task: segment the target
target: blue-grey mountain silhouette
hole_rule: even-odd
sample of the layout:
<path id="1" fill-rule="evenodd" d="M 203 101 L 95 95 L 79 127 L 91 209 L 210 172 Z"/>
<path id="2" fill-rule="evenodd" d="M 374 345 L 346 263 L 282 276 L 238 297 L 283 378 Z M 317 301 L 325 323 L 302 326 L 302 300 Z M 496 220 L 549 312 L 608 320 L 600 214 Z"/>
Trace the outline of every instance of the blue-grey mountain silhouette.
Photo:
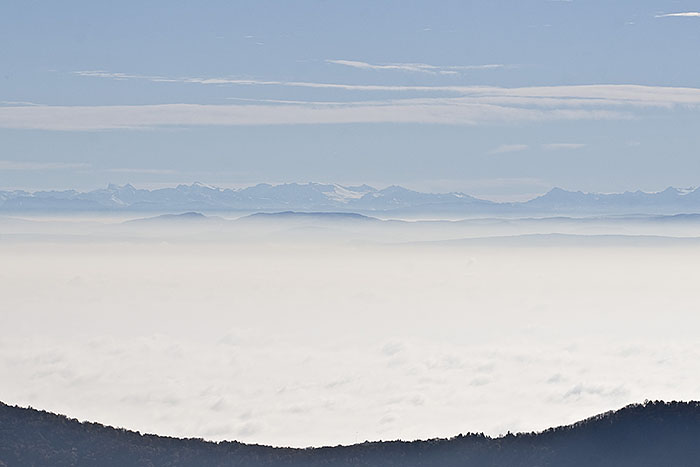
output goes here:
<path id="1" fill-rule="evenodd" d="M 107 188 L 84 192 L 74 190 L 29 192 L 20 190 L 0 192 L 0 211 L 136 211 L 165 212 L 188 211 L 212 212 L 217 211 L 308 211 L 417 214 L 424 213 L 448 213 L 467 216 L 478 215 L 623 214 L 665 214 L 700 213 L 700 189 L 683 189 L 671 188 L 653 193 L 639 191 L 614 194 L 582 193 L 555 188 L 543 195 L 525 202 L 498 203 L 477 198 L 464 193 L 423 193 L 398 186 L 376 189 L 367 185 L 356 186 L 310 183 L 303 184 L 293 183 L 277 185 L 261 184 L 241 189 L 225 189 L 197 183 L 151 190 L 135 188 L 129 184 L 121 186 L 110 184 Z"/>

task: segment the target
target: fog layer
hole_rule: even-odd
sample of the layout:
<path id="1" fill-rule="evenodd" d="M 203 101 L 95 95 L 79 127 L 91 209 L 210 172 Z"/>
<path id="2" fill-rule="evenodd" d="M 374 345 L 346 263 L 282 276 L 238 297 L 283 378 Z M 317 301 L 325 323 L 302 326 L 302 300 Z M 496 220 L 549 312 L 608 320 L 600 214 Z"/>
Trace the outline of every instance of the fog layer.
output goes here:
<path id="1" fill-rule="evenodd" d="M 700 360 L 697 349 L 700 297 L 695 284 L 700 242 L 661 237 L 581 237 L 585 227 L 569 230 L 575 237 L 550 236 L 559 230 L 544 226 L 538 236 L 463 242 L 455 232 L 415 236 L 413 223 L 369 231 L 338 219 L 292 224 L 276 218 L 263 226 L 232 228 L 227 220 L 206 220 L 207 228 L 193 228 L 191 223 L 122 223 L 84 220 L 4 220 L 0 250 L 0 321 L 0 399 L 11 404 L 30 405 L 84 419 L 160 434 L 297 446 L 349 443 L 380 439 L 416 439 L 480 430 L 490 434 L 545 428 L 644 399 L 696 399 L 700 386 Z M 595 233 L 651 233 L 628 223 Z M 692 237 L 694 225 L 686 226 L 680 234 Z"/>

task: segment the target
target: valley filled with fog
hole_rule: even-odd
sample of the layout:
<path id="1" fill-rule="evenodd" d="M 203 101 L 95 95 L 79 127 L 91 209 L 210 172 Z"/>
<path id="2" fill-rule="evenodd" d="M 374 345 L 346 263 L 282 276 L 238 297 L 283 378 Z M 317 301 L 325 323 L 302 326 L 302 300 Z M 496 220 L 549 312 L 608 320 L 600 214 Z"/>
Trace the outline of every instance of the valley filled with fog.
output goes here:
<path id="1" fill-rule="evenodd" d="M 158 434 L 295 446 L 343 444 L 372 440 L 429 438 L 476 431 L 491 434 L 547 428 L 645 399 L 694 399 L 700 389 L 700 353 L 697 349 L 699 295 L 695 281 L 700 254 L 700 215 L 487 219 L 459 221 L 403 221 L 348 214 L 260 214 L 237 218 L 194 213 L 147 217 L 125 214 L 115 217 L 84 214 L 78 217 L 3 216 L 0 220 L 1 295 L 0 380 L 4 402 L 45 409 L 83 419 Z"/>

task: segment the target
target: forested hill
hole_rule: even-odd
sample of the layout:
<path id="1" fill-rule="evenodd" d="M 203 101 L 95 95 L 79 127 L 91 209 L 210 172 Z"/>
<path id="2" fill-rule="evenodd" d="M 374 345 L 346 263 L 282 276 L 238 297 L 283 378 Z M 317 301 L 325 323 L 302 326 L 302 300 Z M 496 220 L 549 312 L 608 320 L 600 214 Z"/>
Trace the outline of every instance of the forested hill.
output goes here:
<path id="1" fill-rule="evenodd" d="M 492 438 L 479 434 L 466 434 L 447 439 L 407 442 L 367 442 L 352 446 L 305 449 L 275 448 L 231 442 L 212 443 L 197 439 L 180 439 L 148 435 L 93 423 L 82 423 L 67 417 L 33 409 L 14 407 L 0 403 L 0 466 L 98 466 L 103 467 L 150 466 L 455 466 L 542 467 L 546 466 L 675 467 L 700 465 L 700 402 L 648 402 L 629 406 L 615 412 L 609 412 L 568 426 L 551 429 L 540 433 L 521 434 Z"/>

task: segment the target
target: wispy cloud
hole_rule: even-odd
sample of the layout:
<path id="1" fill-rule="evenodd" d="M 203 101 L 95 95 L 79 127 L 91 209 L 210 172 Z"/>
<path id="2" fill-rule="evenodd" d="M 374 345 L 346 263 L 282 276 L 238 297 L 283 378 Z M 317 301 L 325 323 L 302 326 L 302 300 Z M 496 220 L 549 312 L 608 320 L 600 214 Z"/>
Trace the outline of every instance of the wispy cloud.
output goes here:
<path id="1" fill-rule="evenodd" d="M 541 145 L 545 150 L 572 150 L 584 148 L 587 144 L 577 143 L 552 143 L 548 144 Z"/>
<path id="2" fill-rule="evenodd" d="M 301 100 L 279 99 L 264 99 L 248 98 L 232 97 L 228 97 L 225 99 L 234 101 L 256 103 L 263 103 L 286 104 L 292 104 L 315 105 L 323 106 L 324 105 L 344 105 L 348 102 L 334 101 L 309 101 Z"/>
<path id="3" fill-rule="evenodd" d="M 78 76 L 119 80 L 143 80 L 160 83 L 198 84 L 205 85 L 263 86 L 272 86 L 293 87 L 358 91 L 433 91 L 436 87 L 424 86 L 380 85 L 360 85 L 336 83 L 309 82 L 299 81 L 285 81 L 250 79 L 223 77 L 168 77 L 153 75 L 142 75 L 110 72 L 97 70 L 87 70 L 72 72 Z M 445 91 L 452 91 L 451 87 L 445 87 Z"/>
<path id="4" fill-rule="evenodd" d="M 0 127 L 6 128 L 74 131 L 151 128 L 166 126 L 201 126 L 320 124 L 375 123 L 414 123 L 460 125 L 472 125 L 492 123 L 512 123 L 533 121 L 595 119 L 617 119 L 632 118 L 630 114 L 614 110 L 558 108 L 546 109 L 513 107 L 445 100 L 407 100 L 355 103 L 331 106 L 291 104 L 287 105 L 213 105 L 179 104 L 121 106 L 59 106 L 37 107 L 10 107 L 0 108 Z"/>
<path id="5" fill-rule="evenodd" d="M 0 106 L 0 127 L 57 130 L 91 130 L 159 127 L 163 126 L 328 124 L 351 123 L 418 123 L 464 125 L 562 120 L 599 119 L 628 119 L 638 117 L 640 109 L 694 109 L 700 106 L 700 89 L 625 85 L 546 86 L 538 87 L 506 88 L 482 86 L 412 86 L 242 80 L 215 78 L 189 78 L 177 79 L 98 72 L 80 72 L 88 76 L 121 79 L 143 79 L 208 84 L 237 85 L 262 85 L 356 91 L 360 93 L 372 93 L 376 91 L 401 93 L 399 98 L 378 100 L 362 99 L 347 102 L 266 100 L 230 105 L 175 104 L 115 106 Z"/>
<path id="6" fill-rule="evenodd" d="M 456 66 L 439 66 L 422 63 L 398 63 L 372 64 L 364 61 L 333 59 L 329 59 L 325 62 L 361 69 L 380 71 L 384 71 L 389 70 L 394 71 L 419 72 L 433 74 L 444 74 L 442 75 L 457 74 L 461 71 L 474 70 L 482 70 L 503 68 L 506 66 L 502 64 L 468 65 Z"/>
<path id="7" fill-rule="evenodd" d="M 45 170 L 59 170 L 72 169 L 87 168 L 92 165 L 85 163 L 52 162 L 32 162 L 24 161 L 0 160 L 0 170 L 10 170 L 27 171 L 34 170 L 38 171 Z"/>
<path id="8" fill-rule="evenodd" d="M 680 12 L 678 13 L 660 14 L 655 16 L 656 18 L 675 17 L 700 17 L 700 12 Z"/>
<path id="9" fill-rule="evenodd" d="M 146 75 L 129 74 L 114 72 L 110 72 L 101 70 L 81 70 L 77 71 L 74 71 L 73 74 L 86 77 L 106 78 L 119 80 L 140 79 L 151 80 L 155 80 L 161 77 L 156 76 Z"/>
<path id="10" fill-rule="evenodd" d="M 120 80 L 133 79 L 148 80 L 154 82 L 210 85 L 298 87 L 307 88 L 364 92 L 387 92 L 441 94 L 446 93 L 471 98 L 473 103 L 478 98 L 481 103 L 549 106 L 554 107 L 564 105 L 568 107 L 601 105 L 671 107 L 675 105 L 700 105 L 700 88 L 667 87 L 635 85 L 610 85 L 604 84 L 561 86 L 547 86 L 508 88 L 489 86 L 454 86 L 384 85 L 265 80 L 218 77 L 188 77 L 178 78 L 149 75 L 139 75 L 101 71 L 78 71 L 73 73 L 82 76 L 115 79 Z"/>
<path id="11" fill-rule="evenodd" d="M 130 80 L 137 79 L 158 82 L 192 83 L 203 84 L 255 84 L 278 85 L 290 84 L 298 86 L 312 86 L 317 83 L 271 81 L 221 77 L 206 78 L 198 77 L 170 77 L 155 75 L 145 75 L 116 72 L 111 72 L 103 70 L 80 70 L 72 73 L 81 76 L 88 77 L 107 78 L 117 80 Z M 499 69 L 512 66 L 501 64 L 461 65 L 434 65 L 422 63 L 396 63 L 374 64 L 362 61 L 338 59 L 327 59 L 327 63 L 361 69 L 379 71 L 397 71 L 447 75 L 456 74 L 462 71 Z"/>
<path id="12" fill-rule="evenodd" d="M 529 145 L 523 144 L 508 144 L 504 145 L 500 145 L 489 152 L 489 154 L 502 154 L 507 153 L 518 152 L 526 150 L 529 148 Z"/>

